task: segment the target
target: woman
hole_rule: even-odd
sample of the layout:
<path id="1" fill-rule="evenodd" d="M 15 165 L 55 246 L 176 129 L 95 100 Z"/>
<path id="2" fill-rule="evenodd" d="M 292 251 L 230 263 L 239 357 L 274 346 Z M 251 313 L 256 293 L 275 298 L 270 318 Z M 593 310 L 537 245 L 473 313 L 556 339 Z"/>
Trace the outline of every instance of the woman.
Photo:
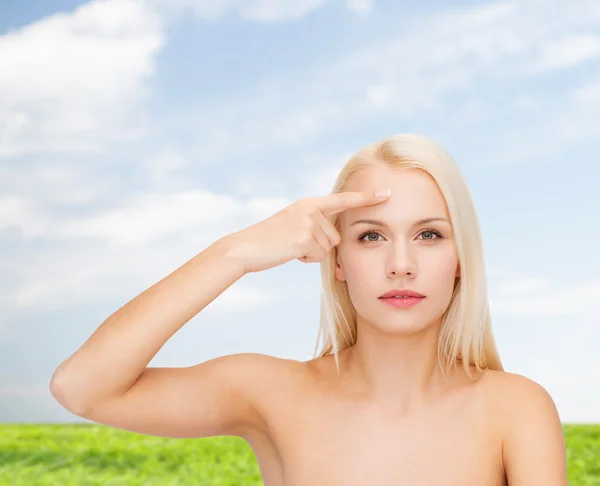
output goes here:
<path id="1" fill-rule="evenodd" d="M 405 485 L 567 486 L 565 442 L 555 404 L 544 388 L 528 378 L 503 371 L 491 329 L 480 232 L 471 197 L 457 165 L 443 149 L 421 135 L 402 134 L 366 146 L 349 159 L 341 171 L 330 196 L 301 199 L 267 219 L 221 239 L 111 315 L 75 354 L 58 366 L 50 387 L 55 398 L 72 413 L 96 422 L 144 434 L 172 437 L 238 436 L 247 440 L 254 450 L 266 486 L 335 485 Z M 320 334 L 322 348 L 306 363 L 249 352 L 223 356 L 186 368 L 147 367 L 167 339 L 244 274 L 270 269 L 293 259 L 321 263 L 323 285 Z M 375 192 L 390 187 L 391 193 L 378 198 Z"/>

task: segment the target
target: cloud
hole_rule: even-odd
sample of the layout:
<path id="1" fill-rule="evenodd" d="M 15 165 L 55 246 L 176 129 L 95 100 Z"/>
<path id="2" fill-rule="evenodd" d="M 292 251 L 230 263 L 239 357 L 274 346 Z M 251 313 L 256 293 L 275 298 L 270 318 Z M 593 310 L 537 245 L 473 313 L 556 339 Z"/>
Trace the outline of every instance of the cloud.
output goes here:
<path id="1" fill-rule="evenodd" d="M 550 287 L 550 282 L 544 278 L 527 276 L 529 277 L 523 277 L 510 281 L 505 282 L 497 288 L 497 293 L 501 295 L 512 294 L 538 292 L 547 291 Z"/>
<path id="2" fill-rule="evenodd" d="M 199 17 L 205 19 L 219 19 L 230 14 L 235 15 L 244 20 L 267 23 L 300 18 L 312 11 L 326 4 L 329 0 L 205 0 L 148 0 L 149 4 L 168 14 L 172 14 L 178 11 L 190 9 Z"/>
<path id="3" fill-rule="evenodd" d="M 144 164 L 148 178 L 154 182 L 160 183 L 172 177 L 183 169 L 188 165 L 185 157 L 175 148 L 164 148 L 153 155 L 152 154 Z"/>
<path id="4" fill-rule="evenodd" d="M 255 0 L 249 4 L 240 6 L 239 13 L 241 18 L 261 21 L 265 22 L 293 18 L 300 18 L 325 3 L 325 0 Z"/>
<path id="5" fill-rule="evenodd" d="M 112 298 L 119 299 L 126 292 L 142 292 L 145 282 L 156 282 L 206 247 L 224 235 L 237 231 L 269 216 L 292 202 L 284 198 L 264 196 L 238 200 L 230 196 L 198 190 L 169 193 L 141 194 L 115 206 L 84 217 L 46 214 L 39 208 L 35 209 L 31 203 L 18 198 L 6 199 L 0 207 L 0 217 L 17 227 L 24 239 L 35 239 L 40 242 L 61 241 L 60 247 L 39 245 L 34 253 L 17 252 L 0 259 L 3 275 L 11 284 L 3 293 L 3 301 L 12 308 L 62 309 L 90 302 L 105 302 Z M 241 287 L 228 292 L 228 296 L 210 306 L 220 312 L 234 312 L 270 302 L 271 294 L 261 289 Z"/>
<path id="6" fill-rule="evenodd" d="M 532 72 L 537 73 L 547 71 L 565 69 L 573 67 L 600 56 L 600 35 L 570 33 L 563 38 L 548 42 L 541 50 L 540 56 L 532 66 Z"/>
<path id="7" fill-rule="evenodd" d="M 598 140 L 600 136 L 600 124 L 598 124 L 598 114 L 600 110 L 600 77 L 593 79 L 586 79 L 573 89 L 565 96 L 569 103 L 567 107 L 561 114 L 561 116 L 553 121 L 553 132 L 558 142 L 574 144 L 578 142 L 587 142 L 590 140 Z"/>
<path id="8" fill-rule="evenodd" d="M 268 148 L 291 147 L 381 116 L 405 119 L 443 111 L 446 96 L 464 91 L 493 76 L 524 78 L 551 70 L 572 68 L 599 55 L 599 38 L 595 31 L 600 23 L 600 15 L 593 2 L 577 1 L 578 15 L 540 16 L 532 0 L 520 3 L 505 1 L 413 19 L 415 24 L 386 39 L 375 41 L 309 76 L 284 75 L 263 81 L 263 88 L 247 99 L 220 100 L 201 114 L 191 112 L 183 116 L 199 127 L 203 158 L 215 161 L 234 155 L 264 150 L 263 138 L 269 134 Z M 233 12 L 249 19 L 275 20 L 302 15 L 328 3 L 324 0 L 287 1 L 267 0 L 254 2 L 183 0 L 174 2 L 123 0 L 95 0 L 68 14 L 58 14 L 0 38 L 1 70 L 12 74 L 0 81 L 0 100 L 4 100 L 0 117 L 0 156 L 51 150 L 102 150 L 102 142 L 112 137 L 140 137 L 149 124 L 140 101 L 148 94 L 144 83 L 154 72 L 154 57 L 164 43 L 161 19 L 156 10 L 192 8 L 199 16 L 220 17 Z M 373 6 L 368 1 L 349 0 L 346 7 L 365 12 Z M 34 82 L 44 72 L 46 83 Z"/>
<path id="9" fill-rule="evenodd" d="M 350 10 L 362 15 L 366 15 L 370 13 L 373 9 L 373 0 L 347 0 L 347 5 Z"/>
<path id="10" fill-rule="evenodd" d="M 41 250 L 27 258 L 31 266 L 13 269 L 9 276 L 13 282 L 19 284 L 12 287 L 4 297 L 21 313 L 28 310 L 45 311 L 73 310 L 85 305 L 118 302 L 124 303 L 165 277 L 213 242 L 205 239 L 197 246 L 176 239 L 171 242 L 137 247 L 132 246 L 118 249 L 108 248 L 104 245 L 66 245 L 59 250 L 47 251 Z M 233 314 L 255 309 L 274 302 L 276 294 L 268 288 L 237 281 L 203 310 L 203 317 L 213 313 L 220 315 Z"/>
<path id="11" fill-rule="evenodd" d="M 505 282 L 495 287 L 490 292 L 490 307 L 493 314 L 514 317 L 585 317 L 597 311 L 597 303 L 600 299 L 600 281 L 588 281 L 570 285 L 565 287 L 538 277 L 524 277 Z"/>
<path id="12" fill-rule="evenodd" d="M 0 166 L 0 228 L 20 227 L 28 237 L 37 233 L 27 231 L 37 226 L 30 221 L 38 216 L 46 219 L 48 210 L 68 206 L 83 206 L 108 197 L 116 185 L 115 179 L 119 176 L 98 171 L 91 177 L 89 168 L 85 164 L 64 160 L 59 161 L 49 157 L 41 164 L 27 163 L 23 161 L 11 166 L 7 163 Z"/>
<path id="13" fill-rule="evenodd" d="M 591 104 L 596 105 L 596 108 L 600 106 L 600 77 L 591 82 L 587 82 L 583 85 L 578 87 L 573 91 L 572 96 L 574 102 L 581 105 L 587 105 Z"/>
<path id="14" fill-rule="evenodd" d="M 212 243 L 206 235 L 192 232 L 186 241 L 176 238 L 168 242 L 157 243 L 148 246 L 110 247 L 104 244 L 68 244 L 57 249 L 47 250 L 41 249 L 21 260 L 21 265 L 16 266 L 5 273 L 12 283 L 11 287 L 4 292 L 2 302 L 21 313 L 31 310 L 46 311 L 75 310 L 81 306 L 117 302 L 124 303 L 171 273 Z M 236 282 L 206 308 L 202 315 L 215 312 L 219 315 L 237 313 L 256 308 L 272 302 L 274 298 L 273 292 L 265 287 Z M 11 323 L 3 319 L 0 328 Z"/>
<path id="15" fill-rule="evenodd" d="M 541 16 L 534 7 L 537 3 L 504 1 L 414 18 L 412 24 L 400 30 L 383 29 L 373 41 L 309 73 L 294 70 L 265 79 L 250 97 L 243 99 L 223 99 L 199 113 L 178 114 L 180 125 L 194 127 L 203 160 L 217 162 L 229 158 L 283 148 L 290 149 L 385 118 L 390 124 L 430 116 L 438 117 L 448 114 L 447 102 L 451 96 L 462 95 L 494 82 L 527 80 L 561 70 L 572 69 L 597 57 L 596 42 L 600 18 L 596 17 L 594 3 L 578 2 L 579 15 Z M 478 105 L 465 103 L 465 110 L 475 110 L 475 116 L 489 110 L 489 104 Z M 451 117 L 470 119 L 472 115 L 462 114 L 460 105 Z M 519 96 L 515 102 L 531 106 L 532 100 Z M 552 57 L 554 50 L 574 54 L 569 58 L 559 55 Z M 581 17 L 588 15 L 587 24 L 582 24 Z M 557 128 L 550 120 L 548 129 Z"/>
<path id="16" fill-rule="evenodd" d="M 502 2 L 416 19 L 414 26 L 355 51 L 312 74 L 284 73 L 263 81 L 261 87 L 246 99 L 218 100 L 201 114 L 193 112 L 182 115 L 183 126 L 193 127 L 202 155 L 194 163 L 216 162 L 230 156 L 264 152 L 275 148 L 304 146 L 312 140 L 387 116 L 395 122 L 443 110 L 446 96 L 466 90 L 475 83 L 510 72 L 517 77 L 531 76 L 531 62 L 543 67 L 549 46 L 557 46 L 556 31 L 570 32 L 581 27 L 579 17 L 557 17 L 541 21 L 521 4 Z M 5 166 L 1 172 L 19 185 L 0 199 L 0 229 L 16 231 L 21 238 L 64 243 L 63 250 L 40 250 L 35 263 L 12 269 L 17 301 L 21 306 L 48 306 L 116 296 L 114 268 L 122 268 L 123 285 L 135 285 L 146 270 L 160 260 L 164 272 L 173 268 L 173 261 L 164 260 L 169 251 L 181 255 L 186 251 L 172 242 L 195 241 L 189 252 L 243 225 L 272 214 L 290 200 L 266 198 L 245 201 L 200 190 L 161 189 L 140 195 L 121 195 L 111 207 L 90 209 L 64 216 L 52 204 L 83 205 L 107 198 L 113 181 L 80 168 L 61 165 L 53 172 L 43 167 L 34 167 L 28 175 Z M 68 14 L 55 15 L 0 38 L 1 61 L 11 74 L 0 81 L 0 99 L 5 108 L 0 117 L 0 155 L 64 149 L 102 149 L 108 139 L 122 133 L 126 122 L 137 115 L 143 121 L 144 82 L 154 73 L 154 57 L 164 42 L 161 20 L 152 3 L 130 0 L 96 0 Z M 513 315 L 541 315 L 546 307 L 566 312 L 558 303 L 547 306 L 549 297 L 538 293 L 528 300 L 506 290 L 495 295 L 495 310 Z M 157 186 L 166 177 L 183 173 L 188 159 L 179 147 L 167 147 L 147 159 L 147 178 Z M 306 187 L 320 194 L 330 191 L 337 169 L 333 166 L 304 176 Z M 288 3 L 253 3 L 259 8 L 289 12 L 316 7 L 318 2 Z M 240 13 L 240 3 L 186 2 L 195 8 L 219 8 Z M 260 184 L 260 175 L 254 175 L 254 184 L 238 179 L 235 189 L 248 196 Z M 590 30 L 600 21 L 583 2 L 580 6 L 588 15 Z M 596 97 L 592 84 L 580 90 L 579 100 Z M 34 78 L 51 65 L 47 86 Z M 558 63 L 552 69 L 571 67 L 575 64 Z M 63 276 L 57 285 L 56 273 Z"/>
<path id="17" fill-rule="evenodd" d="M 338 175 L 343 166 L 351 156 L 353 152 L 344 152 L 344 153 L 332 155 L 331 154 L 313 153 L 305 155 L 293 164 L 306 168 L 305 173 L 301 175 L 302 193 L 307 195 L 307 197 L 328 195 L 332 190 Z"/>
<path id="18" fill-rule="evenodd" d="M 257 197 L 242 201 L 231 197 L 199 190 L 169 194 L 144 194 L 131 199 L 119 206 L 99 211 L 96 215 L 84 217 L 57 217 L 34 209 L 31 204 L 18 198 L 4 201 L 4 206 L 0 205 L 0 216 L 17 227 L 25 239 L 32 238 L 44 241 L 63 240 L 59 247 L 38 247 L 35 253 L 16 252 L 0 260 L 3 276 L 11 284 L 2 292 L 2 303 L 12 309 L 32 308 L 50 310 L 65 309 L 79 305 L 121 299 L 124 293 L 136 294 L 173 271 L 190 258 L 221 237 L 267 217 L 291 202 L 283 198 Z M 206 308 L 223 314 L 250 309 L 272 301 L 273 292 L 255 287 L 236 286 Z"/>
<path id="19" fill-rule="evenodd" d="M 154 73 L 154 57 L 164 43 L 160 17 L 143 2 L 135 0 L 95 0 L 79 7 L 71 13 L 56 14 L 0 37 L 0 123 L 0 158 L 53 151 L 95 151 L 103 149 L 105 141 L 138 136 L 140 128 L 133 130 L 126 125 L 134 120 L 139 128 L 144 126 L 143 112 L 137 112 L 139 103 L 149 94 L 144 83 Z"/>
<path id="20" fill-rule="evenodd" d="M 245 201 L 239 200 L 229 195 L 218 195 L 206 190 L 197 189 L 172 192 L 142 193 L 128 198 L 124 201 L 112 207 L 90 212 L 83 216 L 59 216 L 46 212 L 29 199 L 16 196 L 10 196 L 0 200 L 0 220 L 5 228 L 17 228 L 24 239 L 66 240 L 70 241 L 84 239 L 102 241 L 109 245 L 146 245 L 169 237 L 194 231 L 221 230 L 238 228 L 238 224 L 243 224 L 270 216 L 292 201 L 285 198 L 264 196 L 251 198 Z"/>

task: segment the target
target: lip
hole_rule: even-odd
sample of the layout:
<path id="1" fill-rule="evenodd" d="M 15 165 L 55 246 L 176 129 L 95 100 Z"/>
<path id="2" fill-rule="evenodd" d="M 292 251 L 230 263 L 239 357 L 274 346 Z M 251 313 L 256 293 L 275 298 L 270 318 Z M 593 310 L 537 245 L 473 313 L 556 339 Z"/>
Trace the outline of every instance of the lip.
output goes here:
<path id="1" fill-rule="evenodd" d="M 401 296 L 405 296 L 417 298 L 424 298 L 425 296 L 417 292 L 413 291 L 409 289 L 393 289 L 386 292 L 379 297 L 381 299 L 397 296 L 397 295 Z"/>
<path id="2" fill-rule="evenodd" d="M 386 298 L 379 299 L 383 302 L 390 305 L 394 307 L 405 308 L 411 307 L 418 304 L 424 300 L 424 298 L 413 297 L 403 298 L 397 298 L 392 297 Z"/>

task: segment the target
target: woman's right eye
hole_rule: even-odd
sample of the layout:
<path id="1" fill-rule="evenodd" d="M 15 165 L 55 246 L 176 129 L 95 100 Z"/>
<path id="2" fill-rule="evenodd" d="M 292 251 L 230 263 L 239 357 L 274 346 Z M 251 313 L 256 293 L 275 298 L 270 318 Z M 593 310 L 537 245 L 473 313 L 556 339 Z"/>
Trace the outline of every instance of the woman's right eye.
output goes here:
<path id="1" fill-rule="evenodd" d="M 378 240 L 363 240 L 364 237 L 368 235 L 372 235 L 372 234 L 380 236 L 379 233 L 373 231 L 369 231 L 362 234 L 358 239 L 358 241 L 362 243 L 367 242 L 374 242 Z"/>

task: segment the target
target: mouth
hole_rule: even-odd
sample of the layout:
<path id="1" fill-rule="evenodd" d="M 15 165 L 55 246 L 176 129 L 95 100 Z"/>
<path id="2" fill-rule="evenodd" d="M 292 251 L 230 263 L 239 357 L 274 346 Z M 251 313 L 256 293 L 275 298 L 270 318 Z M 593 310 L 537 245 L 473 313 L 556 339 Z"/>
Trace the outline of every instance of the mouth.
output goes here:
<path id="1" fill-rule="evenodd" d="M 396 296 L 384 297 L 380 297 L 380 299 L 422 299 L 426 297 L 421 297 L 404 295 L 402 296 Z"/>
<path id="2" fill-rule="evenodd" d="M 387 304 L 391 305 L 395 307 L 411 307 L 423 301 L 425 297 L 403 296 L 391 296 L 393 297 L 378 298 Z"/>
<path id="3" fill-rule="evenodd" d="M 384 299 L 387 298 L 424 298 L 425 296 L 415 291 L 408 289 L 393 289 L 386 292 L 379 297 Z"/>

